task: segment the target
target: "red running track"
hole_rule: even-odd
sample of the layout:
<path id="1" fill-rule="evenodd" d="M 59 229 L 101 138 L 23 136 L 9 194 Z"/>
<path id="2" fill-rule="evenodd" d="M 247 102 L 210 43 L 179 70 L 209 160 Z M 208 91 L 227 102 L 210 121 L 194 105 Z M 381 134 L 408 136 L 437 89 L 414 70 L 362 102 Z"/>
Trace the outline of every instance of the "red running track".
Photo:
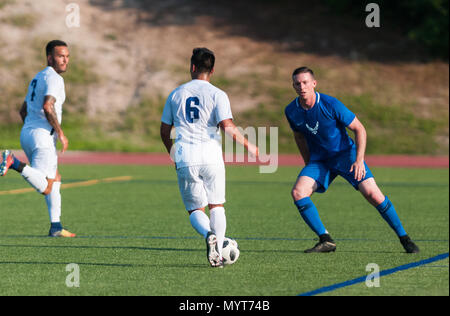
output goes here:
<path id="1" fill-rule="evenodd" d="M 170 165 L 172 162 L 167 154 L 163 153 L 118 153 L 96 152 L 67 152 L 59 156 L 59 164 L 85 164 L 124 165 Z M 396 155 L 390 156 L 374 155 L 372 156 L 366 156 L 366 161 L 369 166 L 398 167 L 421 168 L 449 168 L 449 156 L 416 156 Z M 292 154 L 278 154 L 278 166 L 302 166 L 304 163 L 300 155 Z M 244 164 L 255 165 L 255 162 L 248 162 L 246 158 L 244 162 L 237 162 L 235 158 L 232 162 L 227 162 L 227 164 Z M 20 151 L 13 151 L 19 159 L 26 161 L 24 154 Z"/>

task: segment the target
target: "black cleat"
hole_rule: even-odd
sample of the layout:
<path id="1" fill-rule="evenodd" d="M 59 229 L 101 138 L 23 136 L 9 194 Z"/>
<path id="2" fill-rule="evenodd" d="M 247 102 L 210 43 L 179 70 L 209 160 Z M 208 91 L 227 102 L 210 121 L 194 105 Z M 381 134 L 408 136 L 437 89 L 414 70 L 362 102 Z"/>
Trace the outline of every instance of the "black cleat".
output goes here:
<path id="1" fill-rule="evenodd" d="M 307 253 L 322 253 L 335 252 L 336 250 L 336 243 L 331 239 L 330 235 L 326 234 L 322 234 L 324 235 L 319 236 L 320 240 L 313 248 L 305 250 L 304 252 Z"/>
<path id="2" fill-rule="evenodd" d="M 399 238 L 402 245 L 406 252 L 407 253 L 419 253 L 419 247 L 412 241 L 408 235 L 406 235 Z"/>

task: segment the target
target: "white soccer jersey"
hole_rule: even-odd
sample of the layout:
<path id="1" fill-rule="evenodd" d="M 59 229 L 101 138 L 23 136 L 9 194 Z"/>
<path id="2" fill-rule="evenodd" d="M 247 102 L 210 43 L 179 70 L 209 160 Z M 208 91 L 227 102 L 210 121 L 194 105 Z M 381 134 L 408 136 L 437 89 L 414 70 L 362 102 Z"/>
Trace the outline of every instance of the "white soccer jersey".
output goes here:
<path id="1" fill-rule="evenodd" d="M 42 128 L 51 131 L 52 127 L 49 123 L 44 112 L 43 107 L 45 96 L 51 95 L 56 99 L 55 106 L 55 110 L 59 122 L 61 125 L 62 117 L 62 106 L 65 100 L 65 91 L 64 80 L 52 67 L 48 66 L 43 71 L 39 72 L 31 82 L 29 86 L 27 95 L 25 100 L 27 104 L 27 114 L 23 129 L 31 129 Z"/>
<path id="2" fill-rule="evenodd" d="M 207 81 L 195 79 L 178 87 L 169 96 L 165 105 L 161 121 L 166 124 L 175 126 L 176 133 L 174 158 L 178 168 L 190 166 L 210 164 L 223 164 L 221 136 L 220 130 L 217 124 L 226 119 L 232 119 L 232 115 L 229 98 L 225 92 L 219 89 Z"/>

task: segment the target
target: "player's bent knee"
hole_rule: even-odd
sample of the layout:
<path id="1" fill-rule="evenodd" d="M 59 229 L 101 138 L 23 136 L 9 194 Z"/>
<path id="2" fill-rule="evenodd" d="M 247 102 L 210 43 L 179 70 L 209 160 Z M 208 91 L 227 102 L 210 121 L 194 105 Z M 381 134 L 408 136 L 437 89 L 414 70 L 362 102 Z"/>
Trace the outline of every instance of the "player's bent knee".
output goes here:
<path id="1" fill-rule="evenodd" d="M 373 179 L 368 179 L 368 180 L 360 184 L 359 189 L 368 202 L 375 206 L 379 205 L 380 204 L 384 201 L 385 197 L 385 196 L 378 187 Z"/>
<path id="2" fill-rule="evenodd" d="M 208 204 L 208 207 L 210 211 L 215 208 L 219 207 L 223 208 L 225 206 L 222 204 Z"/>
<path id="3" fill-rule="evenodd" d="M 44 195 L 45 196 L 50 194 L 52 190 L 52 187 L 48 186 L 46 190 L 43 192 L 42 191 L 42 195 Z"/>
<path id="4" fill-rule="evenodd" d="M 383 202 L 384 202 L 386 196 L 375 193 L 373 193 L 367 198 L 370 203 L 375 206 L 377 206 Z"/>
<path id="5" fill-rule="evenodd" d="M 47 179 L 48 183 L 47 188 L 41 193 L 45 196 L 50 194 L 52 190 L 53 186 L 53 184 L 55 181 L 55 179 Z"/>
<path id="6" fill-rule="evenodd" d="M 190 215 L 194 212 L 197 211 L 201 211 L 205 213 L 205 207 L 201 208 L 198 208 L 194 210 L 188 210 L 188 214 Z"/>
<path id="7" fill-rule="evenodd" d="M 301 187 L 299 188 L 296 187 L 292 189 L 291 194 L 291 195 L 295 202 L 296 201 L 297 201 L 304 198 L 309 197 L 313 194 L 312 190 L 306 189 Z"/>
<path id="8" fill-rule="evenodd" d="M 362 191 L 363 196 L 364 196 L 369 203 L 375 206 L 376 206 L 380 204 L 384 201 L 385 197 L 381 192 L 380 190 L 369 190 L 365 191 Z"/>

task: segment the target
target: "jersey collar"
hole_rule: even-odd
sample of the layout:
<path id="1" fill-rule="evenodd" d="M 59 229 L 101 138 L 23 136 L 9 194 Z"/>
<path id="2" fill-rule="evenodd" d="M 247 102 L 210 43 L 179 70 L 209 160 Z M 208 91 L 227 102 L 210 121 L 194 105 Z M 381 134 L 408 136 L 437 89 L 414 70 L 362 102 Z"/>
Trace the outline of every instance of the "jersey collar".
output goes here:
<path id="1" fill-rule="evenodd" d="M 61 77 L 61 75 L 57 73 L 55 69 L 51 66 L 48 66 L 44 69 L 47 70 L 48 70 L 53 73 L 56 74 L 56 75 Z"/>
<path id="2" fill-rule="evenodd" d="M 55 69 L 51 66 L 47 66 L 46 69 L 51 70 L 51 71 L 56 73 Z"/>
<path id="3" fill-rule="evenodd" d="M 316 101 L 314 105 L 315 107 L 320 101 L 320 95 L 316 90 Z M 299 101 L 299 97 L 298 97 L 295 99 L 297 108 L 301 109 L 305 111 L 307 111 L 309 110 L 305 110 L 300 106 Z"/>

